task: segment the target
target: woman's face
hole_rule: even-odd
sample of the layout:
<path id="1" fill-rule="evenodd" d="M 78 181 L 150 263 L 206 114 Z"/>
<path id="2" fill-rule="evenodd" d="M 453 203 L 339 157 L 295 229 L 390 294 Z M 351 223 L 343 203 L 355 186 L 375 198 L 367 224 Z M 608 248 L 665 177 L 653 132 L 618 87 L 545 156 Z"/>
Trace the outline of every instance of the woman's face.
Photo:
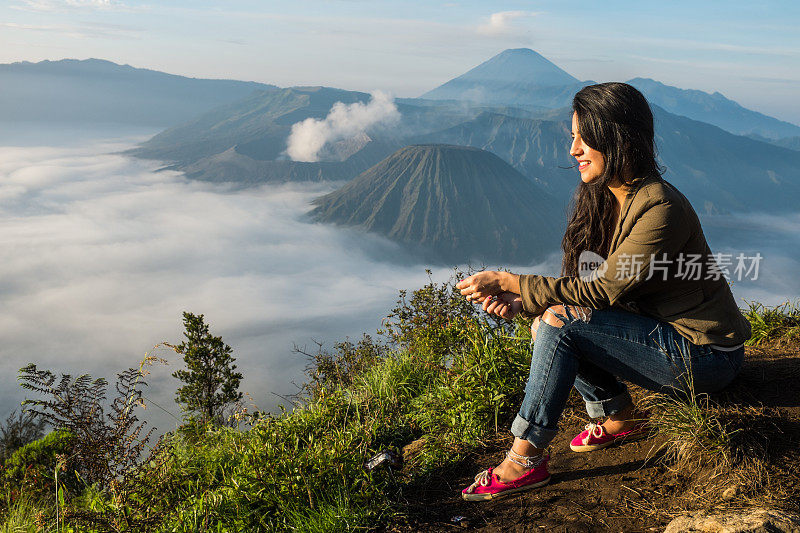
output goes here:
<path id="1" fill-rule="evenodd" d="M 572 143 L 570 151 L 570 155 L 576 158 L 579 164 L 579 170 L 581 179 L 584 183 L 588 183 L 596 179 L 602 175 L 605 165 L 605 159 L 602 153 L 588 146 L 583 140 L 578 129 L 578 122 L 577 113 L 574 113 L 572 119 Z"/>

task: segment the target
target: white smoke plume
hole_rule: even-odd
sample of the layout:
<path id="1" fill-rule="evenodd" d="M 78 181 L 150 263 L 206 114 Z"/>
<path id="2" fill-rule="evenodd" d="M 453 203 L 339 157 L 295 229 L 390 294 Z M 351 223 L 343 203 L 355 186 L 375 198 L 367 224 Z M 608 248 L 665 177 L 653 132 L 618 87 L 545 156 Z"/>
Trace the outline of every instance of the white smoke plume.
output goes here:
<path id="1" fill-rule="evenodd" d="M 379 124 L 391 125 L 399 121 L 400 114 L 391 96 L 381 91 L 373 91 L 371 95 L 371 100 L 366 104 L 359 102 L 348 104 L 336 102 L 324 120 L 308 118 L 293 125 L 288 139 L 286 152 L 292 160 L 308 162 L 318 161 L 320 152 L 326 144 L 350 138 L 364 133 L 369 127 Z"/>

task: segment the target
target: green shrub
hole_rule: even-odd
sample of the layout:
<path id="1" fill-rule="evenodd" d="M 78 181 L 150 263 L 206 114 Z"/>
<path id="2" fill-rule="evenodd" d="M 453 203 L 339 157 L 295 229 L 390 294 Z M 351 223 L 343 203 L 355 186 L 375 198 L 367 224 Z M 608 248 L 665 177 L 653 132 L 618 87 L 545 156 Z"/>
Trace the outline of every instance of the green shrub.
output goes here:
<path id="1" fill-rule="evenodd" d="M 59 474 L 59 483 L 74 493 L 80 491 L 82 486 L 74 472 L 69 469 L 69 463 L 66 459 L 70 456 L 74 443 L 74 436 L 67 432 L 55 431 L 38 440 L 30 443 L 16 450 L 4 464 L 2 476 L 7 493 L 11 494 L 13 499 L 22 494 L 30 498 L 45 498 L 54 499 L 55 475 L 56 468 L 60 461 L 66 465 L 67 470 Z"/>
<path id="2" fill-rule="evenodd" d="M 296 351 L 310 358 L 310 362 L 306 369 L 306 374 L 309 380 L 304 386 L 304 391 L 312 397 L 316 397 L 321 390 L 349 387 L 355 378 L 377 364 L 384 358 L 388 348 L 377 342 L 370 336 L 365 334 L 355 345 L 348 340 L 334 344 L 332 353 L 321 348 L 316 354 L 306 353 L 295 347 Z"/>
<path id="3" fill-rule="evenodd" d="M 166 526 L 171 531 L 217 530 L 345 530 L 372 527 L 401 510 L 400 495 L 404 487 L 454 463 L 512 417 L 523 391 L 530 357 L 528 324 L 520 320 L 515 325 L 517 335 L 508 335 L 509 328 L 479 319 L 471 310 L 444 309 L 442 315 L 424 313 L 421 304 L 415 310 L 406 308 L 393 325 L 399 334 L 392 343 L 378 345 L 366 337 L 359 345 L 344 344 L 337 347 L 350 359 L 341 362 L 330 356 L 328 369 L 317 377 L 314 393 L 290 411 L 258 419 L 249 431 L 241 432 L 230 428 L 192 427 L 175 437 L 176 459 L 168 468 L 183 475 L 186 481 L 179 489 L 182 503 Z M 364 462 L 384 448 L 399 450 L 414 440 L 422 444 L 401 473 L 382 467 L 368 472 Z M 447 299 L 440 299 L 452 286 L 428 285 L 422 295 L 415 293 L 410 302 L 439 301 L 447 308 Z"/>
<path id="4" fill-rule="evenodd" d="M 443 284 L 430 283 L 409 297 L 404 293 L 385 322 L 380 343 L 367 335 L 357 343 L 337 343 L 332 354 L 313 355 L 309 372 L 311 385 L 292 409 L 253 418 L 249 430 L 198 423 L 188 424 L 165 438 L 154 457 L 127 470 L 119 482 L 70 501 L 68 517 L 116 531 L 337 531 L 372 528 L 402 511 L 402 490 L 456 463 L 487 436 L 509 422 L 518 405 L 528 373 L 530 333 L 522 318 L 513 323 L 485 319 L 457 293 L 453 281 Z M 384 466 L 369 470 L 364 466 L 368 459 L 385 448 L 397 452 L 414 441 L 416 445 L 401 471 Z"/>

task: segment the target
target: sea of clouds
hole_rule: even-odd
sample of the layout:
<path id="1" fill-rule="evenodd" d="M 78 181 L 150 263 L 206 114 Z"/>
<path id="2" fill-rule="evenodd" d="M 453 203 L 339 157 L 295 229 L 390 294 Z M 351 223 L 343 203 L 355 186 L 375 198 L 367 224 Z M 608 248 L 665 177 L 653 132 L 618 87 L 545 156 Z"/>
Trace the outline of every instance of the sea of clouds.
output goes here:
<path id="1" fill-rule="evenodd" d="M 14 147 L 6 136 L 0 150 L 0 295 L 3 373 L 0 377 L 0 417 L 18 407 L 25 394 L 16 381 L 18 369 L 30 362 L 54 371 L 114 378 L 115 373 L 138 363 L 160 341 L 180 342 L 182 333 L 181 312 L 203 313 L 213 332 L 231 345 L 244 379 L 241 386 L 260 409 L 273 410 L 283 395 L 295 393 L 308 360 L 292 351 L 295 344 L 315 352 L 317 340 L 330 347 L 334 342 L 375 332 L 397 299 L 399 290 L 419 288 L 427 282 L 426 265 L 418 264 L 386 239 L 341 228 L 310 223 L 304 218 L 314 197 L 332 191 L 338 184 L 285 185 L 239 190 L 190 181 L 177 172 L 158 172 L 159 163 L 134 159 L 117 154 L 145 137 L 97 140 L 88 132 L 65 137 L 59 146 L 51 135 L 48 146 L 36 146 L 36 135 L 17 135 Z M 169 375 L 182 363 L 176 354 L 162 348 L 155 353 L 170 360 L 169 367 L 153 369 L 147 396 L 172 414 L 156 410 L 151 416 L 160 429 L 170 429 L 181 412 L 173 401 L 177 381 Z M 433 280 L 447 281 L 453 269 L 433 268 Z M 555 266 L 539 265 L 541 271 Z"/>
<path id="2" fill-rule="evenodd" d="M 190 181 L 177 172 L 158 171 L 159 164 L 118 155 L 146 136 L 122 136 L 105 131 L 10 131 L 0 131 L 0 319 L 2 374 L 0 378 L 0 417 L 18 408 L 25 392 L 17 385 L 17 370 L 30 362 L 54 371 L 114 378 L 115 373 L 138 363 L 157 343 L 181 341 L 181 312 L 203 313 L 213 332 L 231 345 L 244 379 L 241 386 L 260 409 L 273 410 L 284 395 L 296 392 L 308 360 L 292 351 L 295 344 L 315 351 L 317 340 L 330 347 L 334 342 L 375 332 L 402 290 L 420 287 L 427 281 L 426 265 L 419 264 L 383 238 L 343 228 L 309 223 L 305 216 L 312 199 L 333 189 L 339 184 L 299 184 L 240 190 Z M 758 281 L 734 282 L 734 291 L 741 304 L 748 297 L 771 305 L 800 295 L 800 216 L 751 215 L 703 221 L 714 252 L 760 252 L 763 256 Z M 154 368 L 146 396 L 167 410 L 148 410 L 151 421 L 163 431 L 173 428 L 180 411 L 173 401 L 177 381 L 169 375 L 182 363 L 176 354 L 162 348 L 155 353 L 169 360 L 169 366 Z M 559 258 L 552 256 L 547 262 L 513 269 L 555 275 Z M 433 268 L 433 280 L 447 281 L 451 268 Z"/>

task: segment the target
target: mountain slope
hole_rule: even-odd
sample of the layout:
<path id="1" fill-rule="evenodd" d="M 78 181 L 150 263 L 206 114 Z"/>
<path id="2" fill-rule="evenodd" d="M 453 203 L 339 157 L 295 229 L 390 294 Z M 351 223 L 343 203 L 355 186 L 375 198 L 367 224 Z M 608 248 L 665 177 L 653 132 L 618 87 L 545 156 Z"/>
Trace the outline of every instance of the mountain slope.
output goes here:
<path id="1" fill-rule="evenodd" d="M 641 91 L 651 103 L 655 104 L 672 113 L 712 124 L 737 135 L 756 134 L 771 139 L 800 135 L 800 127 L 796 125 L 745 108 L 736 102 L 725 97 L 719 91 L 712 94 L 697 90 L 686 90 L 664 84 L 654 80 L 645 78 L 635 78 L 627 82 Z"/>
<path id="2" fill-rule="evenodd" d="M 569 154 L 569 145 L 570 125 L 566 120 L 545 120 L 514 117 L 499 113 L 485 112 L 475 118 L 446 129 L 415 137 L 414 143 L 443 143 L 475 147 L 492 152 L 511 165 L 521 173 L 543 187 L 557 199 L 563 199 L 564 204 L 577 183 L 578 175 L 574 167 L 575 161 Z"/>
<path id="3" fill-rule="evenodd" d="M 760 141 L 769 143 L 778 146 L 785 148 L 791 149 L 796 151 L 800 151 L 800 136 L 779 138 L 780 139 L 769 139 L 757 134 L 748 134 L 747 136 L 753 139 Z"/>
<path id="4" fill-rule="evenodd" d="M 506 50 L 461 75 L 422 95 L 421 98 L 440 100 L 462 100 L 478 103 L 543 106 L 555 108 L 568 105 L 576 91 L 590 82 L 581 82 L 533 50 L 523 48 Z"/>
<path id="5" fill-rule="evenodd" d="M 399 147 L 397 145 L 379 141 L 369 140 L 364 146 L 344 160 L 338 161 L 302 162 L 285 159 L 277 160 L 267 160 L 255 159 L 239 152 L 238 146 L 191 163 L 171 165 L 167 168 L 184 172 L 188 178 L 203 181 L 232 183 L 239 187 L 257 186 L 266 183 L 281 183 L 303 181 L 338 181 L 349 180 L 389 155 Z"/>
<path id="6" fill-rule="evenodd" d="M 222 153 L 235 146 L 238 153 L 260 161 L 278 160 L 283 158 L 292 125 L 308 118 L 324 119 L 335 103 L 351 104 L 356 102 L 367 103 L 371 97 L 367 93 L 318 86 L 314 87 L 294 87 L 270 91 L 254 92 L 245 98 L 220 106 L 157 134 L 128 153 L 139 157 L 163 160 L 185 165 Z M 480 110 L 465 110 L 463 105 L 402 99 L 395 102 L 401 115 L 401 123 L 390 130 L 382 130 L 379 126 L 372 128 L 379 131 L 382 141 L 393 142 L 398 137 L 409 132 L 431 131 L 459 123 L 478 114 Z M 370 131 L 370 137 L 377 138 Z"/>
<path id="7" fill-rule="evenodd" d="M 25 62 L 0 65 L 0 85 L 2 89 L 0 100 L 0 115 L 3 121 L 27 121 L 91 123 L 111 123 L 163 127 L 184 121 L 218 105 L 242 98 L 256 90 L 275 90 L 274 86 L 251 82 L 189 78 L 151 70 L 141 69 L 97 59 L 80 60 L 67 59 L 59 61 Z"/>
<path id="8" fill-rule="evenodd" d="M 793 210 L 800 200 L 800 152 L 790 150 L 729 133 L 715 126 L 667 112 L 655 105 L 656 142 L 660 158 L 667 170 L 665 177 L 686 195 L 699 213 L 766 210 Z M 416 138 L 417 142 L 448 143 L 473 146 L 493 152 L 530 178 L 544 185 L 563 206 L 580 180 L 569 152 L 570 111 L 564 109 L 559 120 L 526 119 L 486 113 L 470 121 Z"/>
<path id="9" fill-rule="evenodd" d="M 698 212 L 712 213 L 730 211 L 796 211 L 800 196 L 800 152 L 758 141 L 742 136 L 734 135 L 715 126 L 670 113 L 656 107 L 655 112 L 657 143 L 662 161 L 667 168 L 666 178 L 673 182 L 693 203 Z"/>
<path id="10" fill-rule="evenodd" d="M 292 124 L 308 118 L 324 118 L 335 102 L 351 103 L 369 101 L 369 94 L 322 87 L 295 87 L 283 89 L 255 92 L 244 98 L 221 106 L 206 112 L 194 119 L 161 132 L 130 152 L 134 156 L 179 162 L 184 164 L 221 153 L 235 146 L 239 146 L 239 152 L 257 160 L 275 160 L 285 149 Z"/>
<path id="11" fill-rule="evenodd" d="M 395 102 L 402 118 L 400 124 L 388 129 L 377 124 L 349 139 L 326 144 L 320 153 L 321 161 L 317 163 L 305 163 L 288 160 L 285 152 L 292 125 L 308 118 L 321 119 L 326 117 L 336 103 L 352 104 L 356 102 L 367 103 L 371 97 L 367 93 L 322 87 L 293 87 L 279 90 L 254 92 L 245 98 L 213 109 L 189 121 L 159 133 L 127 153 L 134 156 L 171 162 L 170 168 L 183 171 L 192 179 L 235 182 L 241 185 L 255 185 L 266 182 L 336 180 L 352 178 L 406 144 L 400 139 L 403 133 L 432 130 L 461 122 L 477 114 L 479 110 L 466 111 L 461 105 L 430 103 L 415 106 L 407 100 Z"/>
<path id="12" fill-rule="evenodd" d="M 357 227 L 382 234 L 431 258 L 448 263 L 475 260 L 491 263 L 525 263 L 536 260 L 557 249 L 564 218 L 551 197 L 495 155 L 475 148 L 445 145 L 412 145 L 401 149 L 357 177 L 340 189 L 317 199 L 311 215 L 317 221 Z"/>

